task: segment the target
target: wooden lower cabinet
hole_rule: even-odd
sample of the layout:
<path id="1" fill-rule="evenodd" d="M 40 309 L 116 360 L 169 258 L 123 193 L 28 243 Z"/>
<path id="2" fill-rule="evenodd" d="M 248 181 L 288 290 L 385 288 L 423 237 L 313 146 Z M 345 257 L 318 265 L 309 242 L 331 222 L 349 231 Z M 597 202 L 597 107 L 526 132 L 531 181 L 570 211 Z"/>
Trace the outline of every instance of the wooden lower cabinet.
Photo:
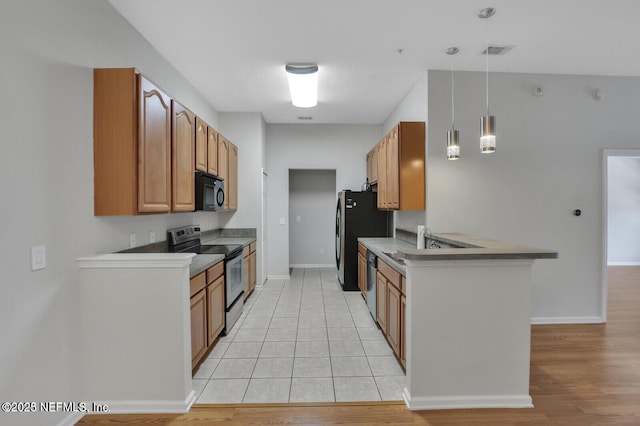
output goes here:
<path id="1" fill-rule="evenodd" d="M 243 262 L 244 288 L 245 292 L 244 299 L 246 300 L 251 294 L 255 288 L 257 283 L 257 273 L 256 264 L 257 260 L 256 251 L 256 242 L 254 242 L 244 247 L 243 254 Z"/>
<path id="2" fill-rule="evenodd" d="M 192 370 L 198 365 L 224 328 L 225 324 L 224 269 L 224 262 L 222 261 L 190 279 L 191 311 L 191 334 Z"/>
<path id="3" fill-rule="evenodd" d="M 193 368 L 197 364 L 206 352 L 208 347 L 207 342 L 207 320 L 206 297 L 206 290 L 202 289 L 191 298 L 191 342 L 192 364 Z"/>
<path id="4" fill-rule="evenodd" d="M 395 354 L 400 358 L 401 328 L 401 293 L 395 286 L 387 282 L 386 303 L 387 301 L 387 324 L 386 331 L 387 339 Z"/>
<path id="5" fill-rule="evenodd" d="M 403 367 L 406 368 L 406 296 L 402 294 L 401 298 L 400 313 L 400 360 Z"/>
<path id="6" fill-rule="evenodd" d="M 406 367 L 405 342 L 405 331 L 406 299 L 405 292 L 407 279 L 378 257 L 378 269 L 376 275 L 376 302 L 377 308 L 376 319 L 390 346 L 401 363 L 403 367 Z"/>
<path id="7" fill-rule="evenodd" d="M 360 290 L 365 301 L 367 300 L 367 261 L 365 256 L 360 252 L 358 254 L 358 286 Z"/>
<path id="8" fill-rule="evenodd" d="M 224 276 L 219 276 L 213 283 L 207 286 L 207 298 L 208 330 L 207 346 L 211 346 L 215 340 L 225 327 L 225 308 L 224 285 Z"/>
<path id="9" fill-rule="evenodd" d="M 386 333 L 387 325 L 387 307 L 386 303 L 387 285 L 387 281 L 385 277 L 378 271 L 376 275 L 376 319 L 382 331 Z"/>

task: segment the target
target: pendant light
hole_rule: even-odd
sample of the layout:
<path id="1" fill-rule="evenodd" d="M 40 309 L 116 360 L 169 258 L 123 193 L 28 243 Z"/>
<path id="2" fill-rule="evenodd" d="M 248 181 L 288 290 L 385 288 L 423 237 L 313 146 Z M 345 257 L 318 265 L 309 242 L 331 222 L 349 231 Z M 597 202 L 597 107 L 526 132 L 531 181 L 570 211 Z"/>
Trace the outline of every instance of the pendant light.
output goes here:
<path id="1" fill-rule="evenodd" d="M 459 48 L 455 47 L 451 47 L 447 49 L 446 53 L 451 56 L 451 104 L 452 108 L 451 113 L 451 122 L 452 120 L 451 130 L 447 130 L 447 160 L 456 160 L 460 158 L 459 133 L 455 128 L 454 122 L 455 122 L 454 92 L 454 61 L 453 56 L 459 52 Z"/>
<path id="2" fill-rule="evenodd" d="M 496 137 L 495 133 L 496 123 L 495 116 L 489 115 L 489 29 L 488 18 L 492 17 L 495 13 L 495 8 L 486 8 L 479 11 L 478 18 L 487 20 L 487 47 L 484 53 L 486 56 L 486 114 L 481 118 L 480 127 L 480 148 L 482 153 L 494 153 L 496 149 Z"/>

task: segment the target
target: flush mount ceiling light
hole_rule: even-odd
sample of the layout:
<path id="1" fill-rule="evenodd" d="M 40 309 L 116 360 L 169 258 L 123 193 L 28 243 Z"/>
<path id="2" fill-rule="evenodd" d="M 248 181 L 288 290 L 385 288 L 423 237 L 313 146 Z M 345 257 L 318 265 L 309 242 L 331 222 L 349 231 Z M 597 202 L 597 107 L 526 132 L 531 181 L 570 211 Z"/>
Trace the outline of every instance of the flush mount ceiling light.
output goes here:
<path id="1" fill-rule="evenodd" d="M 456 160 L 460 157 L 459 134 L 458 130 L 455 130 L 454 119 L 455 121 L 454 94 L 454 61 L 453 56 L 459 52 L 459 48 L 455 47 L 448 48 L 446 53 L 452 57 L 451 66 L 451 119 L 452 123 L 451 130 L 447 130 L 447 160 Z"/>
<path id="2" fill-rule="evenodd" d="M 317 104 L 317 86 L 318 66 L 314 64 L 287 64 L 285 68 L 287 75 L 291 95 L 292 103 L 295 107 L 306 108 L 315 107 Z"/>
<path id="3" fill-rule="evenodd" d="M 496 149 L 495 121 L 495 116 L 491 116 L 489 113 L 489 55 L 490 51 L 489 46 L 489 28 L 488 19 L 495 14 L 495 8 L 486 8 L 479 11 L 478 18 L 487 20 L 487 46 L 485 51 L 486 63 L 486 112 L 485 116 L 481 117 L 480 130 L 481 128 L 480 147 L 482 153 L 494 153 Z"/>

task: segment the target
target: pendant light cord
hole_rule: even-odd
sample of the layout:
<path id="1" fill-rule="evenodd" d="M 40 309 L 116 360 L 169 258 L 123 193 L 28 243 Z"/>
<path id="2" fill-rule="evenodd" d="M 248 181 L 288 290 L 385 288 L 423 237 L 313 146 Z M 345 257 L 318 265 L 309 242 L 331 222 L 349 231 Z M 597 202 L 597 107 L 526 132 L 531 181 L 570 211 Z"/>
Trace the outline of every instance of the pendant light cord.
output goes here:
<path id="1" fill-rule="evenodd" d="M 486 55 L 486 115 L 489 116 L 489 19 L 486 19 L 486 42 L 487 40 Z"/>
<path id="2" fill-rule="evenodd" d="M 451 100 L 452 130 L 456 128 L 454 124 L 455 120 L 454 97 L 454 58 L 452 54 L 451 67 Z"/>

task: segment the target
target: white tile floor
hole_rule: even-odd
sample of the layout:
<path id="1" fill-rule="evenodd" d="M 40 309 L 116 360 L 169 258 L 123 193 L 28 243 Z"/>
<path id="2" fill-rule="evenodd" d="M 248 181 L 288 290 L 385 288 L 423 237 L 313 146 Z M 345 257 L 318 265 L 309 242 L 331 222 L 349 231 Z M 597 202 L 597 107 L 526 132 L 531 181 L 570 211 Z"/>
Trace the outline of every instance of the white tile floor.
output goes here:
<path id="1" fill-rule="evenodd" d="M 359 292 L 343 292 L 338 284 L 335 269 L 293 269 L 290 280 L 268 280 L 263 289 L 257 289 L 245 304 L 243 315 L 228 336 L 222 337 L 194 375 L 193 388 L 199 396 L 197 403 L 318 402 L 402 400 L 401 391 L 405 384 L 405 376 L 391 349 L 370 315 L 367 307 Z"/>

